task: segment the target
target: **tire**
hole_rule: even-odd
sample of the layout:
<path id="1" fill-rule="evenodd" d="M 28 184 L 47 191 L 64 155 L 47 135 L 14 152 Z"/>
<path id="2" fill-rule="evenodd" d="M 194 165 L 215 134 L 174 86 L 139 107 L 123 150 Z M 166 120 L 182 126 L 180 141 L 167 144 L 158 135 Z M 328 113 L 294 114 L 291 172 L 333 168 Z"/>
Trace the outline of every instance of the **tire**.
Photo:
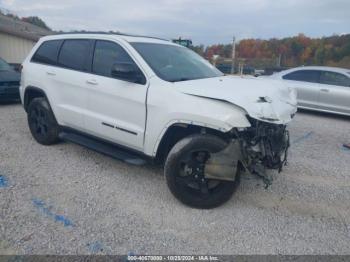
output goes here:
<path id="1" fill-rule="evenodd" d="M 57 143 L 59 140 L 58 136 L 59 132 L 59 127 L 48 102 L 46 99 L 47 98 L 39 97 L 33 99 L 30 103 L 28 107 L 27 118 L 30 131 L 35 140 L 39 143 L 43 145 L 49 145 Z"/>
<path id="2" fill-rule="evenodd" d="M 204 177 L 204 170 L 203 154 L 207 156 L 205 162 L 210 157 L 210 153 L 215 153 L 220 151 L 226 147 L 227 143 L 220 138 L 212 135 L 207 135 L 197 134 L 185 138 L 179 141 L 170 151 L 167 158 L 164 171 L 167 184 L 172 193 L 178 200 L 187 205 L 195 208 L 208 209 L 217 207 L 228 201 L 236 190 L 240 182 L 240 169 L 239 167 L 234 181 L 212 180 Z M 196 165 L 199 155 L 201 160 L 199 166 L 203 165 L 200 173 L 193 172 L 194 166 L 198 166 Z M 193 175 L 186 175 L 186 170 L 191 165 L 190 171 Z M 203 178 L 205 180 L 202 185 L 201 181 Z M 197 175 L 197 179 L 194 174 L 203 174 L 201 175 Z M 214 187 L 210 188 L 210 184 L 212 187 L 214 182 Z M 206 191 L 205 187 L 209 188 Z M 194 157 L 195 161 L 192 159 Z"/>

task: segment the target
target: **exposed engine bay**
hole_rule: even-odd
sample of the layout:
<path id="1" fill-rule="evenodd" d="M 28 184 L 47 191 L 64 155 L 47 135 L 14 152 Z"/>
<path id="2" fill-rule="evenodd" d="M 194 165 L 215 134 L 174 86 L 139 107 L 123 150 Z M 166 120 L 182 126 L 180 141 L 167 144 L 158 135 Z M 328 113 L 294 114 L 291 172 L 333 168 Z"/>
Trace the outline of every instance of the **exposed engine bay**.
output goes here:
<path id="1" fill-rule="evenodd" d="M 227 147 L 223 150 L 215 154 L 213 154 L 206 164 L 205 171 L 205 176 L 208 178 L 226 180 L 234 180 L 240 162 L 242 164 L 244 169 L 250 173 L 261 177 L 267 187 L 272 183 L 272 179 L 266 172 L 267 169 L 275 169 L 280 172 L 287 162 L 288 150 L 290 144 L 289 139 L 289 133 L 285 125 L 268 123 L 250 118 L 251 127 L 238 130 L 238 129 L 232 130 L 233 138 Z"/>
<path id="2" fill-rule="evenodd" d="M 281 173 L 283 166 L 287 164 L 288 149 L 290 145 L 289 137 L 289 133 L 285 125 L 268 123 L 260 121 L 254 119 L 250 119 L 252 126 L 246 130 L 238 133 L 238 138 L 241 142 L 243 159 L 242 159 L 246 169 L 251 173 L 260 176 L 264 181 L 266 186 L 271 184 L 272 180 L 266 173 L 266 169 L 276 169 Z"/>

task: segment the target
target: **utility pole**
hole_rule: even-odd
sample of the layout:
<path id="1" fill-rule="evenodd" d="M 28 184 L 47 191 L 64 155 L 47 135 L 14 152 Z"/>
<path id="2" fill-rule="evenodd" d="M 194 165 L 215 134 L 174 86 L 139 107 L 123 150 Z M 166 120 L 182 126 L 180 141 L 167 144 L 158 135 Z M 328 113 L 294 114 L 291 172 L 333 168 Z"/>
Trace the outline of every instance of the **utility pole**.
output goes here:
<path id="1" fill-rule="evenodd" d="M 277 67 L 281 67 L 281 58 L 282 54 L 280 53 L 278 58 L 277 61 Z"/>
<path id="2" fill-rule="evenodd" d="M 235 36 L 233 36 L 232 51 L 232 59 L 231 70 L 231 74 L 234 74 L 235 60 Z"/>

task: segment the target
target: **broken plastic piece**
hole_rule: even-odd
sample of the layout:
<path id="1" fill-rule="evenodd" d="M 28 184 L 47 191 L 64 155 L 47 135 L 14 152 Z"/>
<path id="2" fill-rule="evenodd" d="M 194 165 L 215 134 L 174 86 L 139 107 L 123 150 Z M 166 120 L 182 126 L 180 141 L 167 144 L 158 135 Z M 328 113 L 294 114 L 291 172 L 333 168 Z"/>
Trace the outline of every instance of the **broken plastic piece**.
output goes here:
<path id="1" fill-rule="evenodd" d="M 343 148 L 344 147 L 348 149 L 350 149 L 350 143 L 346 144 L 343 144 Z"/>

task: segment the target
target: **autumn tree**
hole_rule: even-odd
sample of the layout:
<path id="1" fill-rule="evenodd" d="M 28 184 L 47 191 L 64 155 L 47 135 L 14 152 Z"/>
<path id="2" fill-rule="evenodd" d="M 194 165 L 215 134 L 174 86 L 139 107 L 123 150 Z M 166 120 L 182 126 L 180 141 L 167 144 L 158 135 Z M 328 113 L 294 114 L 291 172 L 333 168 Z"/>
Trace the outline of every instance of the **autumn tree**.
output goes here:
<path id="1" fill-rule="evenodd" d="M 42 19 L 36 16 L 30 16 L 28 17 L 22 17 L 21 19 L 22 21 L 30 23 L 39 27 L 43 28 L 47 30 L 51 30 Z"/>
<path id="2" fill-rule="evenodd" d="M 266 60 L 277 61 L 277 59 L 281 58 L 281 64 L 285 67 L 293 67 L 301 65 L 327 65 L 347 67 L 350 68 L 350 34 L 340 36 L 336 35 L 320 38 L 310 38 L 301 33 L 297 36 L 280 39 L 273 38 L 268 40 L 254 39 L 244 39 L 239 42 L 236 47 L 236 54 L 237 58 L 254 61 L 255 65 L 265 64 L 257 61 L 262 61 Z M 218 55 L 223 58 L 230 58 L 232 53 L 232 44 L 214 44 L 216 45 L 207 46 L 204 50 L 204 46 L 195 47 L 194 50 L 208 59 L 212 59 L 213 55 Z"/>

